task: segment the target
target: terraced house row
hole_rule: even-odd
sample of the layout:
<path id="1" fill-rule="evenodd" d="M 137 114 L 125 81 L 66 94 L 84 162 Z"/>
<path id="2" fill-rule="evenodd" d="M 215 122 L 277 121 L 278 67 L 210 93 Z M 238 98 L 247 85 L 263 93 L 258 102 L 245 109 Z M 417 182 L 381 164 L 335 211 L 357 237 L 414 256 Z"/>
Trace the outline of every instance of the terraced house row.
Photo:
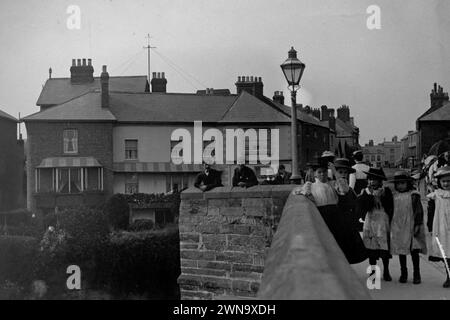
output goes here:
<path id="1" fill-rule="evenodd" d="M 100 77 L 94 77 L 94 70 L 91 59 L 73 59 L 69 78 L 51 78 L 51 73 L 37 101 L 40 111 L 24 118 L 28 137 L 27 172 L 28 208 L 43 214 L 54 211 L 56 207 L 78 204 L 94 205 L 102 202 L 113 193 L 163 193 L 180 190 L 192 184 L 196 175 L 201 169 L 201 165 L 195 164 L 174 165 L 171 160 L 171 150 L 177 142 L 171 140 L 171 133 L 177 128 L 186 128 L 192 135 L 194 121 L 202 121 L 204 130 L 215 128 L 224 131 L 228 128 L 279 129 L 280 144 L 279 149 L 280 162 L 290 169 L 290 107 L 285 106 L 282 93 L 276 92 L 272 99 L 264 96 L 262 79 L 258 77 L 239 76 L 235 84 L 237 93 L 231 93 L 229 89 L 212 89 L 200 90 L 195 93 L 168 93 L 166 74 L 153 72 L 150 85 L 146 76 L 109 76 L 106 65 L 102 70 Z M 336 134 L 330 123 L 301 110 L 298 114 L 299 135 L 298 144 L 301 168 L 325 150 L 330 149 L 331 139 L 335 144 Z M 233 165 L 217 165 L 221 171 L 224 184 L 230 183 Z M 260 164 L 253 166 L 258 176 L 264 175 L 266 167 Z"/>

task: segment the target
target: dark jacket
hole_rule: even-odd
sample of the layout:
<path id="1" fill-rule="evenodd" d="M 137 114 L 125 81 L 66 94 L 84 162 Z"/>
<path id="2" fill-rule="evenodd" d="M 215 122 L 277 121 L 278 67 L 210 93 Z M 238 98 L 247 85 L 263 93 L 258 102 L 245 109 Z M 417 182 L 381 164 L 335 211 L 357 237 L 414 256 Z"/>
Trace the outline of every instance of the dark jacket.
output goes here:
<path id="1" fill-rule="evenodd" d="M 202 185 L 206 186 L 205 192 L 206 191 L 210 190 L 216 187 L 223 186 L 221 180 L 221 171 L 213 170 L 215 169 L 211 169 L 210 168 L 208 176 L 205 172 L 203 172 L 197 175 L 196 180 L 195 178 L 194 186 L 198 188 Z"/>
<path id="2" fill-rule="evenodd" d="M 375 205 L 375 201 L 374 196 L 367 193 L 365 188 L 362 192 L 358 197 L 357 204 L 357 210 L 358 216 L 364 220 L 367 213 L 373 209 Z M 380 200 L 383 207 L 389 218 L 389 223 L 392 220 L 394 207 L 392 191 L 388 187 L 384 187 L 384 194 L 382 195 Z"/>
<path id="3" fill-rule="evenodd" d="M 246 166 L 244 166 L 241 170 L 238 166 L 234 171 L 234 173 L 232 181 L 233 186 L 238 186 L 238 183 L 243 182 L 244 182 L 246 187 L 250 187 L 258 184 L 258 181 L 256 176 L 252 169 Z"/>
<path id="4" fill-rule="evenodd" d="M 279 172 L 275 175 L 275 177 L 272 183 L 271 184 L 277 185 L 286 184 L 290 184 L 290 181 L 291 173 L 286 171 L 283 177 Z"/>

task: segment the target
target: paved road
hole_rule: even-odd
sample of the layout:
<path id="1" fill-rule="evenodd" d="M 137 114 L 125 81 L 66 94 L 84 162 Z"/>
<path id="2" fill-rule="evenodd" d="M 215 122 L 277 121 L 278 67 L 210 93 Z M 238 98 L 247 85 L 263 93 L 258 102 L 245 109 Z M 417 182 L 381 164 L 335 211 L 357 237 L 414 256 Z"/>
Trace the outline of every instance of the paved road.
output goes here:
<path id="1" fill-rule="evenodd" d="M 400 274 L 400 266 L 398 256 L 394 256 L 390 261 L 390 273 L 393 279 L 390 283 L 381 280 L 381 288 L 369 290 L 373 299 L 382 300 L 450 300 L 450 289 L 443 288 L 442 285 L 446 278 L 444 264 L 441 262 L 437 263 L 428 261 L 428 256 L 421 254 L 421 264 L 420 262 L 422 283 L 418 285 L 413 285 L 412 280 L 413 268 L 410 256 L 407 261 L 408 267 L 408 282 L 403 284 L 398 281 Z M 352 266 L 360 279 L 366 286 L 368 275 L 366 272 L 368 265 L 368 259 L 365 262 Z M 422 200 L 425 213 L 425 225 L 427 220 L 426 203 L 426 199 Z M 431 235 L 427 234 L 427 242 L 429 243 Z M 381 268 L 382 273 L 382 263 L 379 259 L 378 264 Z"/>

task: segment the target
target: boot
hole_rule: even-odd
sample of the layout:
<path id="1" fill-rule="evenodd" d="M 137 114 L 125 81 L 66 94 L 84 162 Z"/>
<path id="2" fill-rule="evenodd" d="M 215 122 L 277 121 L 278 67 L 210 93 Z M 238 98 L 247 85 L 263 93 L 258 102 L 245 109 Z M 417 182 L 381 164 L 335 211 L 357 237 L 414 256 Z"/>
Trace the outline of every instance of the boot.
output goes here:
<path id="1" fill-rule="evenodd" d="M 388 258 L 384 258 L 382 259 L 383 263 L 383 277 L 384 281 L 392 281 L 392 278 L 389 272 L 389 260 Z"/>
<path id="2" fill-rule="evenodd" d="M 407 281 L 408 275 L 407 266 L 406 255 L 399 255 L 399 260 L 401 268 L 401 275 L 399 279 L 399 282 L 402 283 L 406 283 Z"/>
<path id="3" fill-rule="evenodd" d="M 413 252 L 411 256 L 412 256 L 413 266 L 413 284 L 419 284 L 421 283 L 420 266 L 420 258 L 418 253 L 417 252 Z"/>

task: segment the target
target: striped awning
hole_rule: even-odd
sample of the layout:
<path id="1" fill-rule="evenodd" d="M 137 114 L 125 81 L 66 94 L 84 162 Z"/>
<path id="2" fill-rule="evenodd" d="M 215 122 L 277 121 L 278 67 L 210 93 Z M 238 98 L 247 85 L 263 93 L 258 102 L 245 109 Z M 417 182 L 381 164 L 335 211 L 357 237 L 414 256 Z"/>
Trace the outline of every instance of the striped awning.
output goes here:
<path id="1" fill-rule="evenodd" d="M 176 165 L 172 163 L 168 162 L 119 162 L 114 164 L 114 171 L 117 172 L 199 172 L 203 170 L 202 164 L 186 164 Z"/>
<path id="2" fill-rule="evenodd" d="M 71 167 L 102 167 L 98 160 L 93 157 L 54 157 L 50 158 L 44 158 L 37 168 L 48 168 Z"/>

